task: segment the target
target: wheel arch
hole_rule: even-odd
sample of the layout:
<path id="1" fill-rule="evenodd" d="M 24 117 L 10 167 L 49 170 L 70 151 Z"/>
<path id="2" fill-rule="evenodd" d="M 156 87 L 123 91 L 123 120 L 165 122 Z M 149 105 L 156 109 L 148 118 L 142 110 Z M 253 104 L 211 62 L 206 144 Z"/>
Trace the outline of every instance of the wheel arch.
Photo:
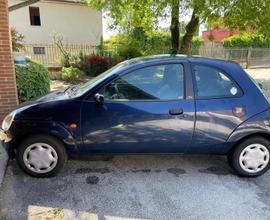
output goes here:
<path id="1" fill-rule="evenodd" d="M 16 151 L 22 141 L 32 136 L 40 135 L 44 135 L 53 137 L 60 141 L 66 149 L 67 153 L 72 152 L 77 150 L 77 143 L 73 136 L 69 131 L 59 124 L 54 124 L 54 126 L 52 127 L 48 125 L 45 129 L 38 129 L 43 126 L 38 126 L 32 127 L 29 129 L 20 129 L 15 132 L 14 132 L 12 136 L 14 137 L 10 143 L 8 144 L 8 148 L 7 148 L 9 156 L 11 159 L 15 157 Z"/>
<path id="2" fill-rule="evenodd" d="M 270 142 L 270 134 L 266 132 L 257 132 L 255 133 L 249 134 L 240 138 L 236 141 L 234 143 L 230 149 L 229 148 L 228 154 L 231 154 L 234 149 L 241 143 L 246 140 L 247 140 L 251 138 L 258 137 L 264 138 Z"/>

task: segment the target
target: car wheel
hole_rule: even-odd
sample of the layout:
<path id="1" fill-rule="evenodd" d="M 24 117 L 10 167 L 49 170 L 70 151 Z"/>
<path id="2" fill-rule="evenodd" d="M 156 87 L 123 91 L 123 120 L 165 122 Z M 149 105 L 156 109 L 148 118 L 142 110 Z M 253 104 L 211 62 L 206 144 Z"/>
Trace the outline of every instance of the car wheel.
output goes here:
<path id="1" fill-rule="evenodd" d="M 259 176 L 266 172 L 269 169 L 270 165 L 269 161 L 270 155 L 270 143 L 267 139 L 260 137 L 254 137 L 244 141 L 237 145 L 234 149 L 228 156 L 229 163 L 232 168 L 236 171 L 238 175 L 248 177 L 254 177 Z"/>
<path id="2" fill-rule="evenodd" d="M 53 137 L 45 135 L 37 135 L 29 138 L 22 142 L 18 148 L 16 152 L 16 158 L 20 167 L 27 173 L 32 176 L 37 177 L 48 177 L 53 176 L 61 170 L 65 163 L 67 159 L 67 154 L 64 145 L 57 139 Z"/>

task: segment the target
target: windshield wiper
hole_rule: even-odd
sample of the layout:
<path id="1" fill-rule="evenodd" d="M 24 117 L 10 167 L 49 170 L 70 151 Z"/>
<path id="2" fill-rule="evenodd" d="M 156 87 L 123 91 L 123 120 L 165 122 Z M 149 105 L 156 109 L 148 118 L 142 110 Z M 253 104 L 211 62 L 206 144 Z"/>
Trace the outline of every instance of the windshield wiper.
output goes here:
<path id="1" fill-rule="evenodd" d="M 66 90 L 65 88 L 64 93 L 73 93 L 73 92 L 77 86 L 78 85 L 73 85 L 69 86 Z"/>
<path id="2" fill-rule="evenodd" d="M 72 85 L 67 88 L 64 92 L 65 93 L 67 93 L 70 97 L 70 95 L 74 95 L 77 89 L 81 84 L 82 83 L 80 83 L 76 85 Z"/>

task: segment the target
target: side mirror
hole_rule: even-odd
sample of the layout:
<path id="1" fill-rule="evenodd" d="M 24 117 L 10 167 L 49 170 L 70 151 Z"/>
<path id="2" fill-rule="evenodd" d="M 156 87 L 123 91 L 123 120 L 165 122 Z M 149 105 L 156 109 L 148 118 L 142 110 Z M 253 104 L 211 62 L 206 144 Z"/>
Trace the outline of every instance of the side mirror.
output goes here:
<path id="1" fill-rule="evenodd" d="M 95 101 L 99 104 L 103 104 L 104 102 L 104 96 L 102 94 L 96 93 L 94 97 Z"/>

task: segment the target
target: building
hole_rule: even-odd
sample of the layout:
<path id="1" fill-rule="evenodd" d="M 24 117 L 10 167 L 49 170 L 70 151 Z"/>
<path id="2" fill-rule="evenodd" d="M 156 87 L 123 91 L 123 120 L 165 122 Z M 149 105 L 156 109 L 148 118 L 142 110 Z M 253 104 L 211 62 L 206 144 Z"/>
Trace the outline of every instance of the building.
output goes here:
<path id="1" fill-rule="evenodd" d="M 57 33 L 62 35 L 69 44 L 77 44 L 98 45 L 102 36 L 102 13 L 90 7 L 75 0 L 40 0 L 40 1 L 27 7 L 20 8 L 9 13 L 9 23 L 10 27 L 14 27 L 18 32 L 24 35 L 24 40 L 26 44 L 49 44 L 53 43 L 53 35 Z M 8 0 L 9 6 L 11 6 L 20 3 L 20 0 Z"/>
<path id="2" fill-rule="evenodd" d="M 61 54 L 61 52 L 54 43 L 54 36 L 59 35 L 63 38 L 63 43 L 70 52 L 75 54 L 81 51 L 89 54 L 93 52 L 98 44 L 99 46 L 102 36 L 102 12 L 92 8 L 84 4 L 77 0 L 40 0 L 38 2 L 22 8 L 9 12 L 9 26 L 16 29 L 21 34 L 24 36 L 25 51 L 25 55 L 29 56 L 33 59 L 38 61 L 49 67 L 56 67 L 60 65 L 58 61 Z M 22 2 L 21 0 L 9 0 L 8 2 L 10 7 Z"/>
<path id="3" fill-rule="evenodd" d="M 210 41 L 212 41 L 216 43 L 221 43 L 224 39 L 229 37 L 241 33 L 238 31 L 231 32 L 233 31 L 231 31 L 225 27 L 221 27 L 215 26 L 217 27 L 211 27 L 213 28 L 209 31 L 203 31 L 202 33 L 202 37 L 205 42 Z"/>

